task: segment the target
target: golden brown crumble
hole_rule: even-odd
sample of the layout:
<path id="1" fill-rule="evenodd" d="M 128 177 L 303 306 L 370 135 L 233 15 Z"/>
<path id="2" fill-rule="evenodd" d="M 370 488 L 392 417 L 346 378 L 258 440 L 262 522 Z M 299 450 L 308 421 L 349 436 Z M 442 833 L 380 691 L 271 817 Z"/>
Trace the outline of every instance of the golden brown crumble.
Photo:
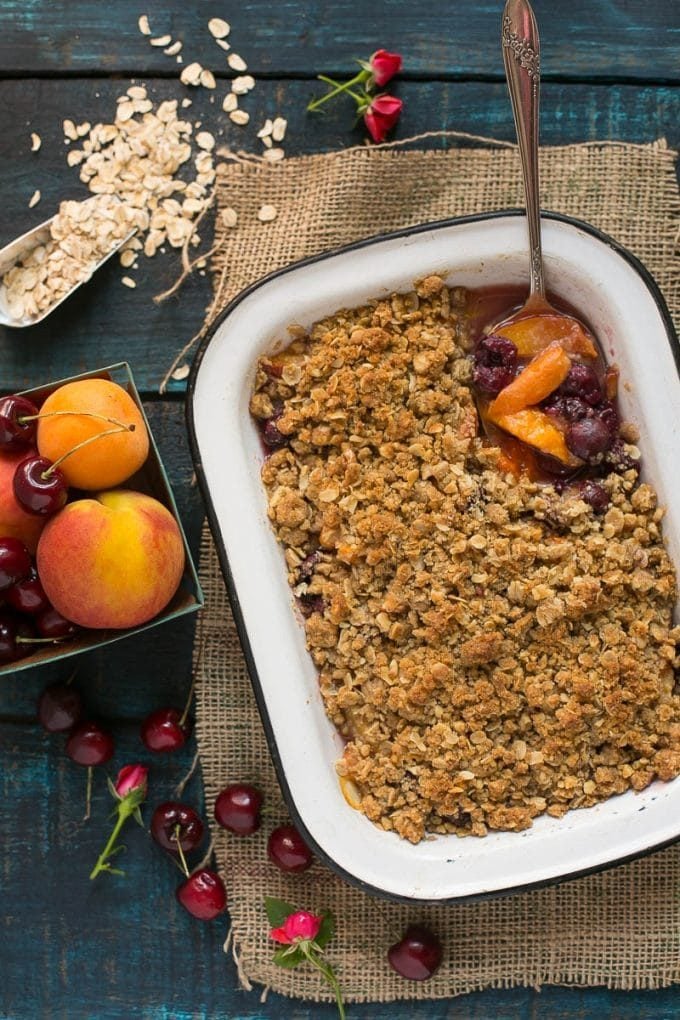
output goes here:
<path id="1" fill-rule="evenodd" d="M 661 513 L 654 490 L 631 469 L 602 480 L 612 502 L 601 517 L 578 497 L 498 470 L 498 451 L 477 436 L 477 415 L 470 389 L 469 340 L 464 312 L 465 292 L 431 275 L 408 294 L 399 294 L 322 320 L 279 355 L 260 360 L 251 406 L 254 417 L 272 423 L 282 446 L 267 458 L 262 469 L 273 527 L 284 549 L 290 583 L 304 612 L 308 646 L 317 666 L 326 713 L 348 741 L 336 769 L 359 788 L 361 810 L 373 821 L 415 843 L 430 831 L 483 835 L 490 829 L 524 830 L 543 812 L 558 818 L 567 811 L 680 774 L 680 699 L 673 679 L 680 628 L 671 629 L 676 577 L 661 538 Z"/>

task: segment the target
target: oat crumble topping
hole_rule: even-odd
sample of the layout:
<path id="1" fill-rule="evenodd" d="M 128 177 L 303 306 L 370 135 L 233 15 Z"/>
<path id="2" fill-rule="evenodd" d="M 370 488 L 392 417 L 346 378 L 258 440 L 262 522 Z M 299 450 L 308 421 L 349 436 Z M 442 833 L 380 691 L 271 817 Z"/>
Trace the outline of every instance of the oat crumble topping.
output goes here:
<path id="1" fill-rule="evenodd" d="M 306 634 L 328 716 L 348 740 L 337 773 L 355 790 L 357 806 L 375 823 L 415 843 L 435 831 L 482 836 L 490 829 L 521 830 L 543 813 L 553 816 L 680 774 L 680 699 L 673 676 L 680 628 L 672 625 L 676 575 L 663 544 L 656 492 L 630 468 L 603 478 L 611 506 L 601 517 L 579 497 L 499 471 L 499 452 L 478 436 L 478 419 L 470 387 L 470 342 L 463 310 L 465 292 L 433 275 L 409 292 L 336 314 L 299 333 L 284 353 L 260 360 L 250 410 L 262 422 L 273 422 L 282 444 L 262 465 L 272 524 L 285 553 L 290 582 L 305 617 Z"/>

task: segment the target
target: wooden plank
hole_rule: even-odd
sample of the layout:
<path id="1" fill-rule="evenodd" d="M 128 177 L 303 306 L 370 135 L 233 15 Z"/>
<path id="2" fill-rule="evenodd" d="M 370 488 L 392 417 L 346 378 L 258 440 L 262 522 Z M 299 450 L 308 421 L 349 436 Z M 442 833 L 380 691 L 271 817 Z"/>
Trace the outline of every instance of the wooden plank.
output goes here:
<path id="1" fill-rule="evenodd" d="M 30 722 L 34 719 L 36 699 L 43 687 L 54 680 L 66 678 L 75 667 L 78 671 L 77 682 L 93 715 L 108 720 L 140 719 L 156 708 L 166 705 L 184 706 L 190 688 L 192 645 L 196 616 L 191 614 L 141 634 L 68 660 L 61 664 L 49 664 L 27 671 L 0 677 L 0 716 Z M 195 484 L 184 424 L 183 406 L 180 401 L 147 402 L 146 410 L 178 503 L 178 509 L 196 560 L 203 516 L 202 502 Z"/>
<path id="2" fill-rule="evenodd" d="M 455 0 L 447 4 L 397 4 L 390 0 L 374 0 L 369 7 L 358 8 L 354 0 L 335 0 L 331 6 L 311 0 L 247 0 L 222 11 L 232 24 L 231 43 L 245 58 L 254 72 L 272 75 L 351 73 L 354 57 L 365 57 L 380 46 L 403 52 L 408 73 L 417 77 L 440 78 L 450 76 L 503 76 L 499 46 L 501 0 Z M 0 11 L 3 66 L 4 74 L 59 73 L 151 73 L 170 75 L 178 73 L 176 59 L 149 45 L 136 26 L 139 13 L 147 12 L 154 36 L 169 34 L 184 41 L 184 60 L 198 60 L 215 70 L 226 69 L 225 55 L 215 45 L 206 28 L 213 9 L 204 4 L 168 5 L 159 0 L 142 3 L 118 0 L 114 27 L 110 4 L 76 0 L 5 0 Z M 541 31 L 544 75 L 669 80 L 678 80 L 678 41 L 680 37 L 680 6 L 676 3 L 650 3 L 644 0 L 572 0 L 567 9 L 553 0 L 534 0 Z"/>
<path id="3" fill-rule="evenodd" d="M 259 1002 L 260 988 L 248 993 L 238 990 L 234 965 L 221 950 L 229 926 L 226 916 L 208 925 L 191 919 L 178 905 L 173 895 L 180 875 L 143 830 L 129 822 L 125 835 L 126 851 L 119 860 L 126 877 L 103 876 L 91 884 L 87 876 L 109 833 L 111 800 L 101 770 L 95 771 L 91 820 L 84 822 L 85 771 L 65 758 L 62 738 L 46 736 L 29 726 L 0 724 L 0 795 L 5 806 L 3 818 L 2 927 L 4 935 L 0 997 L 0 1016 L 13 1020 L 72 1020 L 95 1017 L 105 1020 L 170 1020 L 334 1020 L 335 1006 L 305 1003 L 270 995 L 265 1005 Z M 622 993 L 598 989 L 546 989 L 539 994 L 527 989 L 487 991 L 451 1000 L 355 1005 L 348 1009 L 349 1020 L 486 1020 L 490 1017 L 565 1020 L 598 1016 L 605 1020 L 661 1020 L 677 1014 L 680 991 Z M 116 755 L 107 770 L 112 776 L 123 763 L 140 760 L 151 764 L 149 802 L 143 813 L 147 826 L 153 806 L 173 795 L 173 789 L 188 767 L 194 750 L 150 761 L 133 726 L 118 727 Z M 182 799 L 201 810 L 202 795 L 199 777 L 193 778 Z"/>
<path id="4" fill-rule="evenodd" d="M 195 275 L 176 297 L 157 307 L 151 297 L 167 287 L 179 273 L 177 252 L 142 261 L 135 292 L 119 283 L 124 273 L 114 260 L 42 325 L 23 331 L 0 330 L 1 390 L 17 389 L 129 358 L 141 389 L 153 393 L 175 354 L 199 328 L 210 297 L 209 278 Z M 61 126 L 63 118 L 109 120 L 127 83 L 92 79 L 59 81 L 6 81 L 0 84 L 0 186 L 4 201 L 0 210 L 0 245 L 52 214 L 61 198 L 87 196 L 75 170 L 67 167 Z M 672 145 L 680 142 L 680 88 L 547 84 L 543 91 L 542 141 L 546 144 L 601 138 L 648 141 L 665 134 Z M 254 135 L 266 116 L 282 111 L 290 121 L 285 143 L 289 154 L 331 150 L 362 141 L 363 131 L 354 128 L 351 102 L 341 102 L 324 116 L 306 115 L 304 107 L 315 89 L 311 83 L 262 81 L 242 105 L 251 112 L 251 125 L 235 128 L 221 110 L 221 90 L 212 106 L 205 90 L 194 93 L 194 104 L 189 110 L 230 146 L 261 151 Z M 484 83 L 406 83 L 399 87 L 406 104 L 398 135 L 405 138 L 421 131 L 449 128 L 511 140 L 515 135 L 505 85 Z M 174 82 L 153 80 L 148 84 L 157 99 L 180 96 L 183 90 Z M 38 154 L 29 153 L 31 130 L 39 132 L 44 142 Z M 28 200 L 37 187 L 43 192 L 39 206 L 28 210 Z"/>

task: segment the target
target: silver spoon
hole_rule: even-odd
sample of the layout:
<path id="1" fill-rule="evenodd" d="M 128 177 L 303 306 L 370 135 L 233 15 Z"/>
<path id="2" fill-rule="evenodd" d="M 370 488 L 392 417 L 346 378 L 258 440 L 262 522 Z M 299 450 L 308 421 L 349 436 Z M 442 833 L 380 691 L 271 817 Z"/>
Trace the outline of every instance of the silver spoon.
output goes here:
<path id="1" fill-rule="evenodd" d="M 16 328 L 21 328 L 34 325 L 40 322 L 50 314 L 80 287 L 90 279 L 92 275 L 131 239 L 137 231 L 136 227 L 112 247 L 105 255 L 92 265 L 85 267 L 82 277 L 77 280 L 70 289 L 38 315 L 18 318 L 11 314 L 8 305 L 6 291 L 3 281 L 4 275 L 36 248 L 47 243 L 51 237 L 50 228 L 56 216 L 54 216 L 12 241 L 0 250 L 0 325 Z"/>

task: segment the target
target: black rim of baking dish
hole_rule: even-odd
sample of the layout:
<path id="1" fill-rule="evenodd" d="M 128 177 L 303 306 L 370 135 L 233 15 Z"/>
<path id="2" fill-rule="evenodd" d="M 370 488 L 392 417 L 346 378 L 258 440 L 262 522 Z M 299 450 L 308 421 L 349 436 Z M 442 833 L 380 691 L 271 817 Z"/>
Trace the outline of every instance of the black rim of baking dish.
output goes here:
<path id="1" fill-rule="evenodd" d="M 680 834 L 639 851 L 596 865 L 534 882 L 485 892 L 442 898 L 423 898 L 394 893 L 360 879 L 341 866 L 317 844 L 300 817 L 286 778 L 255 662 L 237 591 L 204 472 L 194 424 L 193 405 L 197 378 L 204 355 L 218 329 L 240 303 L 272 280 L 310 265 L 382 242 L 471 223 L 526 215 L 522 209 L 509 209 L 436 221 L 369 237 L 290 264 L 263 277 L 239 293 L 218 316 L 201 342 L 193 362 L 186 393 L 186 420 L 192 457 L 238 634 L 268 745 L 283 795 L 292 820 L 317 858 L 347 882 L 374 896 L 396 902 L 430 905 L 481 901 L 531 891 L 607 870 L 633 860 L 642 858 L 680 841 Z M 570 225 L 596 238 L 622 257 L 640 276 L 657 305 L 680 377 L 680 347 L 671 316 L 658 286 L 650 272 L 629 250 L 592 225 L 563 214 L 542 211 L 541 217 Z"/>

